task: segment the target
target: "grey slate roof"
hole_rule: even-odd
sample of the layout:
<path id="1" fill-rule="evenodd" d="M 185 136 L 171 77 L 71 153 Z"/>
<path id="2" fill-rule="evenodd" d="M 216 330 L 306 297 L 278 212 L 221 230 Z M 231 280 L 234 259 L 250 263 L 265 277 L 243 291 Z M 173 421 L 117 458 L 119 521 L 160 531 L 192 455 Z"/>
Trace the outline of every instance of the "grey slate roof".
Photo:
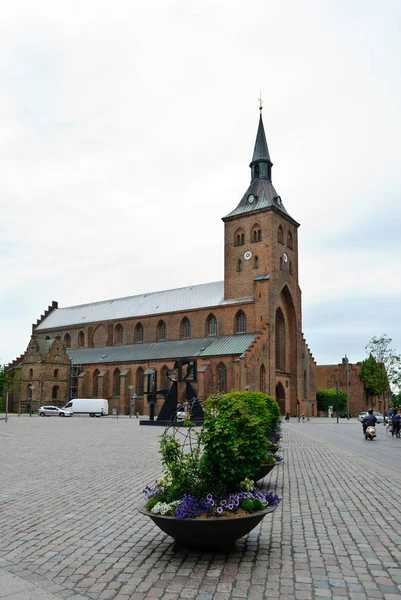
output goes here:
<path id="1" fill-rule="evenodd" d="M 242 355 L 256 337 L 257 333 L 250 333 L 226 336 L 176 340 L 170 341 L 132 344 L 94 348 L 68 349 L 67 353 L 74 364 L 84 365 L 91 364 L 120 363 L 138 361 L 161 360 L 171 360 L 183 357 L 202 357 L 232 355 Z"/>
<path id="2" fill-rule="evenodd" d="M 137 318 L 155 314 L 163 314 L 171 312 L 180 312 L 241 302 L 253 302 L 253 297 L 229 300 L 224 300 L 224 282 L 220 281 L 181 288 L 138 295 L 63 308 L 54 309 L 36 328 L 37 331 L 75 325 L 111 320 L 117 320 L 127 318 Z"/>
<path id="3" fill-rule="evenodd" d="M 223 218 L 223 221 L 232 217 L 250 213 L 256 213 L 262 210 L 273 209 L 280 213 L 284 214 L 288 219 L 298 226 L 299 225 L 289 214 L 286 210 L 271 181 L 267 179 L 254 179 L 251 183 L 237 207 Z M 257 200 L 250 205 L 247 201 L 250 194 L 254 195 Z"/>
<path id="4" fill-rule="evenodd" d="M 266 160 L 270 161 L 270 157 L 266 139 L 265 134 L 262 117 L 260 112 L 260 116 L 258 129 L 255 143 L 253 156 L 252 161 L 253 162 L 261 160 Z"/>

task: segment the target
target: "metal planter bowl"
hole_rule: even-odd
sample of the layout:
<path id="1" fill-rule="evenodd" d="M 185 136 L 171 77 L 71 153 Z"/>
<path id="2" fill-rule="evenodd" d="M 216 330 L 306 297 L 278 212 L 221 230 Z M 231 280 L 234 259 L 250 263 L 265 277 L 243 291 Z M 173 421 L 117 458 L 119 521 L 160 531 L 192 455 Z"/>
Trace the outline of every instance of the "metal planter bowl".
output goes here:
<path id="1" fill-rule="evenodd" d="M 278 505 L 272 505 L 263 510 L 245 516 L 231 517 L 233 518 L 224 517 L 189 519 L 179 519 L 169 516 L 156 515 L 147 510 L 142 506 L 138 507 L 139 512 L 150 517 L 159 528 L 180 543 L 196 547 L 221 547 L 228 546 L 254 529 L 266 515 L 275 511 Z"/>
<path id="2" fill-rule="evenodd" d="M 275 463 L 270 463 L 262 464 L 257 472 L 254 477 L 254 481 L 258 481 L 268 475 L 278 463 L 277 462 Z"/>

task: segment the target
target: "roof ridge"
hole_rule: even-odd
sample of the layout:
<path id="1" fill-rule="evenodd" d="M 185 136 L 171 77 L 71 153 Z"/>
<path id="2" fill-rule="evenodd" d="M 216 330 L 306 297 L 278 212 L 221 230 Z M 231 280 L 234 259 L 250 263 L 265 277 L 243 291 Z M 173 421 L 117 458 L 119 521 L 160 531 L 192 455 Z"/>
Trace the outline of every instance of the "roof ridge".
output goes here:
<path id="1" fill-rule="evenodd" d="M 101 304 L 109 302 L 113 302 L 121 300 L 127 300 L 131 298 L 136 298 L 148 296 L 170 292 L 174 292 L 191 288 L 198 288 L 202 286 L 208 286 L 216 284 L 221 284 L 225 281 L 221 280 L 207 283 L 197 284 L 190 285 L 177 288 L 172 288 L 164 290 L 159 290 L 151 292 L 147 292 L 140 294 L 136 294 L 122 297 L 112 298 L 91 302 L 74 305 L 67 306 L 57 309 L 63 311 L 64 310 L 74 308 L 80 308 L 88 306 L 92 306 Z"/>

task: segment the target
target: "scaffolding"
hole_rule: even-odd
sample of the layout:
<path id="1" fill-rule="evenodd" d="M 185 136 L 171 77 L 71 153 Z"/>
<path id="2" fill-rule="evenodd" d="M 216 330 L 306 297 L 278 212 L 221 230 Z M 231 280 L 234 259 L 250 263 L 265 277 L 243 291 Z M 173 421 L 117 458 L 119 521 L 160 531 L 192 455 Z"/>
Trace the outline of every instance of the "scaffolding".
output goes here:
<path id="1" fill-rule="evenodd" d="M 78 397 L 78 377 L 82 370 L 82 365 L 71 364 L 69 381 L 68 396 L 68 401 L 69 401 Z"/>

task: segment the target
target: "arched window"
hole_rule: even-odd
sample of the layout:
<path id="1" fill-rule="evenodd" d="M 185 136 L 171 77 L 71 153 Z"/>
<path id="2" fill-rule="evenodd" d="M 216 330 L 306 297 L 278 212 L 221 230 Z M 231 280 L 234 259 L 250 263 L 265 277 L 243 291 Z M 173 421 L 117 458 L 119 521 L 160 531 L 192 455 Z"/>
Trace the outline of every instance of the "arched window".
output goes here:
<path id="1" fill-rule="evenodd" d="M 78 346 L 79 348 L 83 348 L 85 344 L 85 336 L 83 331 L 80 331 L 79 335 L 78 336 Z"/>
<path id="2" fill-rule="evenodd" d="M 58 369 L 55 369 L 54 372 L 54 378 L 57 378 L 58 376 Z"/>
<path id="3" fill-rule="evenodd" d="M 162 341 L 166 339 L 166 325 L 164 321 L 162 320 L 160 320 L 157 326 L 156 333 L 156 337 L 157 341 Z"/>
<path id="4" fill-rule="evenodd" d="M 234 235 L 234 246 L 237 246 L 244 245 L 245 241 L 245 235 L 243 229 L 237 229 Z"/>
<path id="5" fill-rule="evenodd" d="M 287 239 L 287 247 L 291 249 L 293 249 L 293 240 L 292 233 L 290 232 L 288 232 Z"/>
<path id="6" fill-rule="evenodd" d="M 70 334 L 66 333 L 64 337 L 64 344 L 65 348 L 71 348 L 71 338 Z"/>
<path id="7" fill-rule="evenodd" d="M 184 317 L 181 322 L 180 329 L 180 337 L 183 338 L 190 338 L 191 336 L 191 325 L 190 320 L 186 317 Z"/>
<path id="8" fill-rule="evenodd" d="M 59 387 L 57 386 L 53 386 L 52 389 L 52 400 L 57 400 L 58 398 Z"/>
<path id="9" fill-rule="evenodd" d="M 108 334 L 106 328 L 103 324 L 99 324 L 94 331 L 93 336 L 93 347 L 103 347 L 108 345 Z"/>
<path id="10" fill-rule="evenodd" d="M 123 328 L 121 324 L 119 324 L 115 327 L 114 338 L 114 342 L 116 345 L 123 344 Z"/>
<path id="11" fill-rule="evenodd" d="M 264 364 L 262 364 L 260 368 L 260 379 L 259 388 L 261 392 L 265 393 L 266 379 L 266 370 Z"/>
<path id="12" fill-rule="evenodd" d="M 144 372 L 143 370 L 140 366 L 137 370 L 136 375 L 136 392 L 138 397 L 142 397 L 144 394 Z"/>
<path id="13" fill-rule="evenodd" d="M 97 398 L 99 394 L 99 371 L 100 370 L 96 369 L 93 374 L 92 379 L 92 396 L 95 398 Z"/>
<path id="14" fill-rule="evenodd" d="M 50 340 L 51 339 L 50 336 L 46 336 L 45 339 L 46 340 Z"/>
<path id="15" fill-rule="evenodd" d="M 136 343 L 143 342 L 144 338 L 144 329 L 142 324 L 140 323 L 138 323 L 135 328 L 134 333 L 134 340 Z"/>
<path id="16" fill-rule="evenodd" d="M 223 363 L 219 363 L 218 367 L 217 368 L 217 386 L 218 392 L 225 393 L 226 393 L 227 389 L 227 371 L 226 367 Z"/>
<path id="17" fill-rule="evenodd" d="M 259 164 L 255 164 L 254 169 L 254 176 L 255 178 L 259 178 L 260 172 L 260 168 Z"/>
<path id="18" fill-rule="evenodd" d="M 168 378 L 168 368 L 167 366 L 163 366 L 163 367 L 161 370 L 161 377 L 162 389 L 164 390 L 168 390 L 170 386 L 170 381 Z"/>
<path id="19" fill-rule="evenodd" d="M 114 371 L 113 376 L 113 396 L 119 396 L 120 394 L 120 371 L 117 367 Z"/>
<path id="20" fill-rule="evenodd" d="M 293 274 L 292 263 L 290 260 L 289 267 L 289 274 L 291 275 Z"/>
<path id="21" fill-rule="evenodd" d="M 284 315 L 279 307 L 276 312 L 275 327 L 275 348 L 276 366 L 276 370 L 285 371 L 285 363 L 286 343 L 286 339 L 285 324 Z"/>
<path id="22" fill-rule="evenodd" d="M 246 316 L 244 312 L 243 311 L 239 311 L 236 315 L 235 320 L 235 333 L 246 333 L 247 324 L 246 323 Z"/>
<path id="23" fill-rule="evenodd" d="M 254 224 L 251 233 L 251 240 L 252 242 L 256 242 L 261 241 L 262 237 L 261 229 L 259 224 Z"/>
<path id="24" fill-rule="evenodd" d="M 241 272 L 242 270 L 242 263 L 241 259 L 238 259 L 237 264 L 237 272 Z"/>
<path id="25" fill-rule="evenodd" d="M 284 258 L 280 257 L 280 270 L 283 270 L 283 259 Z"/>
<path id="26" fill-rule="evenodd" d="M 29 369 L 29 378 L 33 378 L 33 369 L 31 369 L 33 368 Z"/>
<path id="27" fill-rule="evenodd" d="M 217 334 L 217 321 L 216 317 L 212 314 L 210 314 L 207 319 L 206 322 L 206 335 L 209 336 L 216 336 Z"/>
<path id="28" fill-rule="evenodd" d="M 254 258 L 254 263 L 253 267 L 256 269 L 257 268 L 259 268 L 259 260 L 258 256 L 255 255 Z"/>
<path id="29" fill-rule="evenodd" d="M 284 234 L 283 229 L 281 225 L 279 225 L 278 230 L 278 242 L 283 244 L 284 242 Z"/>

